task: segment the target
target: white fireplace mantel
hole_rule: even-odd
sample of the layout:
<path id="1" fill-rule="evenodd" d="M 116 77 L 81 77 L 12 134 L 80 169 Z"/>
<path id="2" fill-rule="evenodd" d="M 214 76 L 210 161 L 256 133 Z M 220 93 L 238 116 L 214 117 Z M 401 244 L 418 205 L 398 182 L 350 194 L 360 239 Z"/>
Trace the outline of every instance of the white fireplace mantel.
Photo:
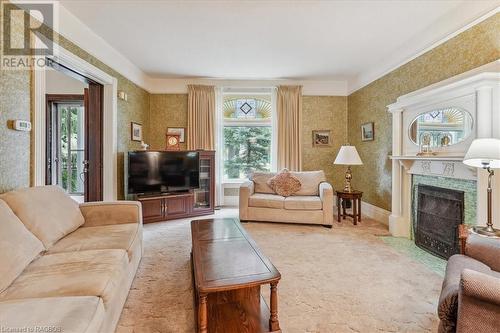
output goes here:
<path id="1" fill-rule="evenodd" d="M 463 159 L 463 156 L 449 156 L 445 155 L 439 156 L 420 156 L 411 155 L 407 156 L 389 156 L 389 159 L 398 161 L 407 174 L 414 174 L 430 176 L 436 176 L 449 178 L 473 180 L 477 180 L 477 169 L 467 166 L 462 163 Z"/>
<path id="2" fill-rule="evenodd" d="M 392 114 L 393 122 L 392 135 L 393 139 L 392 156 L 388 156 L 392 161 L 392 203 L 391 214 L 389 218 L 389 228 L 392 235 L 402 237 L 411 237 L 411 187 L 412 175 L 416 174 L 474 180 L 477 180 L 477 221 L 478 225 L 484 225 L 486 220 L 486 195 L 487 179 L 486 172 L 465 166 L 462 162 L 464 156 L 473 139 L 491 137 L 500 138 L 500 60 L 399 97 L 396 102 L 388 106 L 388 111 Z M 462 142 L 442 149 L 434 156 L 416 156 L 419 147 L 410 140 L 408 132 L 408 126 L 417 115 L 438 108 L 457 106 L 469 112 L 473 121 L 473 128 L 470 137 Z M 493 182 L 499 185 L 494 187 L 494 202 L 500 202 L 500 172 L 497 173 Z M 494 224 L 500 228 L 500 205 L 494 205 L 493 216 Z"/>

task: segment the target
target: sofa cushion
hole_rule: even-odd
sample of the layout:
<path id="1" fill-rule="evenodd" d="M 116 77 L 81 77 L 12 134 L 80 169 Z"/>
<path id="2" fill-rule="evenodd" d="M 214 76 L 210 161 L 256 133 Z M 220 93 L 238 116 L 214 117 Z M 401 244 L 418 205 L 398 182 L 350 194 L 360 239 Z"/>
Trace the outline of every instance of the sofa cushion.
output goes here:
<path id="1" fill-rule="evenodd" d="M 284 197 L 274 194 L 254 193 L 256 194 L 251 195 L 249 199 L 249 206 L 254 207 L 272 208 L 283 209 L 284 207 Z"/>
<path id="2" fill-rule="evenodd" d="M 97 296 L 103 298 L 105 304 L 112 297 L 126 273 L 128 262 L 127 252 L 123 250 L 115 249 L 111 250 L 94 250 L 59 253 L 42 256 L 30 264 L 24 271 L 0 296 L 0 301 L 14 299 L 71 296 Z"/>
<path id="3" fill-rule="evenodd" d="M 105 311 L 102 299 L 94 296 L 82 296 L 80 297 L 61 297 L 39 298 L 30 298 L 0 302 L 0 327 L 5 328 L 23 328 L 27 327 L 31 328 L 38 327 L 46 329 L 54 328 L 53 332 L 80 333 L 97 333 L 105 317 Z"/>
<path id="4" fill-rule="evenodd" d="M 11 208 L 23 223 L 37 238 L 41 240 L 46 249 L 50 248 L 56 241 L 75 230 L 84 223 L 84 219 L 80 211 L 77 203 L 70 197 L 58 186 L 42 186 L 38 187 L 26 188 L 6 193 L 0 196 Z"/>
<path id="5" fill-rule="evenodd" d="M 262 172 L 254 172 L 249 178 L 251 179 L 250 180 L 254 182 L 254 191 L 255 193 L 259 193 L 276 194 L 274 190 L 268 185 L 268 180 L 276 175 L 276 173 Z"/>
<path id="6" fill-rule="evenodd" d="M 23 224 L 4 201 L 0 200 L 0 288 L 0 292 L 6 289 L 28 265 L 34 259 L 44 250 L 44 246 Z"/>
<path id="7" fill-rule="evenodd" d="M 469 269 L 488 274 L 491 271 L 489 267 L 479 261 L 463 255 L 454 255 L 449 258 L 446 268 L 445 276 L 443 282 L 440 296 L 438 304 L 438 315 L 442 322 L 443 329 L 451 331 L 454 331 L 457 319 L 458 303 L 458 296 L 461 274 L 464 269 Z"/>
<path id="8" fill-rule="evenodd" d="M 322 203 L 320 197 L 316 196 L 291 196 L 284 199 L 284 208 L 290 210 L 322 210 Z"/>
<path id="9" fill-rule="evenodd" d="M 136 223 L 129 223 L 123 224 L 80 228 L 60 240 L 46 252 L 50 254 L 55 253 L 89 250 L 118 249 L 126 250 L 130 258 L 132 254 L 132 243 L 140 231 L 140 224 Z"/>
<path id="10" fill-rule="evenodd" d="M 324 171 L 320 170 L 321 171 L 308 171 L 296 172 L 292 171 L 291 174 L 297 178 L 301 182 L 301 186 L 300 190 L 293 195 L 302 196 L 319 196 L 319 184 L 327 180 L 325 176 Z"/>
<path id="11" fill-rule="evenodd" d="M 287 197 L 295 193 L 300 190 L 301 184 L 299 180 L 290 173 L 287 169 L 284 169 L 276 175 L 268 180 L 268 184 L 277 194 L 282 196 Z"/>

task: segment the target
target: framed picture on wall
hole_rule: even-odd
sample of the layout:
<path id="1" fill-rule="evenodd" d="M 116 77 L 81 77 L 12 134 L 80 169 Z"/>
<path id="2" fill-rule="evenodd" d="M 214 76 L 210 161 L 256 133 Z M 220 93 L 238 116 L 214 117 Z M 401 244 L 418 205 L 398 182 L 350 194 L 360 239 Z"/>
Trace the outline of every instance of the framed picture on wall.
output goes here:
<path id="1" fill-rule="evenodd" d="M 131 140 L 141 142 L 143 139 L 142 125 L 138 123 L 132 122 L 131 123 Z"/>
<path id="2" fill-rule="evenodd" d="M 361 125 L 361 137 L 362 141 L 373 141 L 374 139 L 374 124 L 373 122 L 369 122 Z"/>
<path id="3" fill-rule="evenodd" d="M 313 147 L 330 147 L 331 145 L 331 131 L 329 130 L 314 130 L 312 131 L 313 143 Z"/>
<path id="4" fill-rule="evenodd" d="M 185 128 L 167 128 L 167 134 L 170 135 L 178 135 L 179 137 L 179 141 L 180 143 L 184 143 L 185 141 Z"/>

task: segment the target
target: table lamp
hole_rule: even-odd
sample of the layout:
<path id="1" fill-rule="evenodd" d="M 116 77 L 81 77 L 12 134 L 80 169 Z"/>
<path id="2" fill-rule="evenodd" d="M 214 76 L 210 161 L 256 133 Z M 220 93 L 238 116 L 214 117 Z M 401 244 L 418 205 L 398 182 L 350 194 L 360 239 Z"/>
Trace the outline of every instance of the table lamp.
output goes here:
<path id="1" fill-rule="evenodd" d="M 463 161 L 463 163 L 469 166 L 480 168 L 482 168 L 488 171 L 487 206 L 487 222 L 486 226 L 475 226 L 473 229 L 476 233 L 487 236 L 495 236 L 500 237 L 500 230 L 493 228 L 492 217 L 492 178 L 494 174 L 493 168 L 494 169 L 500 168 L 500 140 L 491 138 L 475 139 L 468 150 Z"/>
<path id="2" fill-rule="evenodd" d="M 346 145 L 341 147 L 339 152 L 333 164 L 342 165 L 348 165 L 345 176 L 345 183 L 344 192 L 352 192 L 351 182 L 352 178 L 351 167 L 349 166 L 356 165 L 362 165 L 363 163 L 355 147 L 356 146 Z"/>

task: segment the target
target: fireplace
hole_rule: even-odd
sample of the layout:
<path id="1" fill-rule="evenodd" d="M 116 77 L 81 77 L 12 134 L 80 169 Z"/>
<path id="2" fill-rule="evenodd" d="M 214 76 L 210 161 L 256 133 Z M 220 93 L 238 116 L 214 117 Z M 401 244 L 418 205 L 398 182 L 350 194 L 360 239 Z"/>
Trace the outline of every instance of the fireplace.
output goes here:
<path id="1" fill-rule="evenodd" d="M 464 223 L 464 192 L 456 190 L 426 185 L 419 184 L 417 190 L 417 201 L 416 220 L 414 224 L 414 232 L 416 245 L 429 252 L 444 259 L 448 259 L 451 255 L 459 253 L 458 229 L 458 225 Z"/>

